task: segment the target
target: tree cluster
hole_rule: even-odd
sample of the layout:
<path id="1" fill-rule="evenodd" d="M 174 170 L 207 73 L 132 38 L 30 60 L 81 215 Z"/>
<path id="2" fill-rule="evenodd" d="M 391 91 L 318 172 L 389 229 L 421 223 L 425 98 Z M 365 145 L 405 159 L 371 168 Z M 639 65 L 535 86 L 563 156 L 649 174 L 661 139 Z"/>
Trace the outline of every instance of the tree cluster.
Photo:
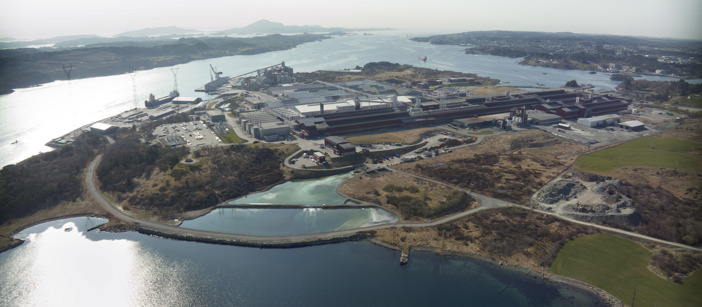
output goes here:
<path id="1" fill-rule="evenodd" d="M 481 249 L 486 251 L 498 259 L 512 256 L 516 254 L 523 254 L 538 259 L 542 266 L 549 266 L 557 252 L 566 241 L 583 234 L 587 234 L 595 232 L 591 228 L 562 221 L 555 217 L 530 212 L 520 208 L 508 208 L 493 212 L 480 212 L 472 215 L 461 221 L 441 225 L 436 228 L 443 237 L 460 241 L 477 243 Z"/>
<path id="2" fill-rule="evenodd" d="M 280 151 L 260 146 L 203 147 L 194 154 L 199 162 L 188 164 L 178 163 L 184 153 L 174 149 L 158 146 L 151 148 L 146 147 L 138 149 L 132 144 L 126 144 L 117 158 L 108 169 L 118 168 L 113 172 L 124 175 L 111 188 L 115 190 L 130 187 L 129 191 L 119 190 L 118 198 L 127 202 L 131 206 L 136 206 L 148 209 L 156 209 L 163 216 L 169 216 L 180 212 L 211 207 L 221 202 L 241 196 L 281 182 L 284 178 L 283 173 L 279 166 L 284 156 Z M 149 178 L 150 170 L 166 174 L 157 180 Z M 130 154 L 140 158 L 129 158 Z M 144 178 L 137 183 L 134 179 Z M 107 180 L 111 180 L 108 175 Z"/>
<path id="3" fill-rule="evenodd" d="M 105 144 L 104 137 L 92 132 L 84 132 L 73 143 L 49 152 L 32 157 L 15 165 L 7 165 L 0 172 L 0 224 L 10 219 L 28 216 L 42 209 L 53 207 L 62 201 L 73 201 L 81 195 L 82 187 L 82 178 L 81 173 L 88 163 Z"/>
<path id="4" fill-rule="evenodd" d="M 696 246 L 702 245 L 702 208 L 697 204 L 691 201 L 679 199 L 669 192 L 661 188 L 656 188 L 648 186 L 644 186 L 625 184 L 618 189 L 619 192 L 626 196 L 631 198 L 634 202 L 634 206 L 641 215 L 641 221 L 636 230 L 642 234 L 670 241 L 679 242 L 689 245 Z"/>
<path id="5" fill-rule="evenodd" d="M 419 217 L 426 218 L 430 218 L 444 215 L 465 209 L 473 199 L 467 193 L 460 191 L 455 191 L 444 201 L 435 206 L 430 206 L 427 202 L 427 197 L 425 191 L 420 190 L 417 186 L 411 185 L 403 187 L 390 184 L 383 187 L 383 191 L 387 192 L 386 198 L 385 202 L 398 208 L 403 218 Z M 402 194 L 397 194 L 407 191 L 412 195 Z"/>
<path id="6" fill-rule="evenodd" d="M 137 135 L 129 135 L 120 139 L 105 150 L 102 160 L 98 167 L 96 172 L 101 184 L 101 189 L 105 191 L 112 191 L 124 193 L 132 191 L 136 186 L 134 179 L 138 178 L 144 175 L 150 175 L 153 170 L 157 167 L 163 171 L 171 169 L 174 166 L 189 152 L 187 148 L 182 147 L 168 148 L 161 145 L 157 145 L 149 146 L 141 142 Z"/>
<path id="7" fill-rule="evenodd" d="M 654 253 L 651 261 L 651 265 L 658 267 L 666 277 L 670 278 L 677 283 L 681 283 L 683 279 L 698 268 L 699 268 L 702 263 L 702 254 L 689 252 L 672 253 L 664 249 Z"/>
<path id="8" fill-rule="evenodd" d="M 565 83 L 565 87 L 575 88 L 579 87 L 579 86 L 576 80 L 570 80 Z"/>
<path id="9" fill-rule="evenodd" d="M 625 90 L 632 91 L 652 93 L 650 98 L 661 101 L 666 101 L 670 98 L 680 96 L 686 96 L 694 94 L 702 94 L 702 84 L 692 84 L 687 82 L 683 79 L 676 81 L 661 81 L 637 80 L 632 80 L 626 79 L 617 87 Z"/>

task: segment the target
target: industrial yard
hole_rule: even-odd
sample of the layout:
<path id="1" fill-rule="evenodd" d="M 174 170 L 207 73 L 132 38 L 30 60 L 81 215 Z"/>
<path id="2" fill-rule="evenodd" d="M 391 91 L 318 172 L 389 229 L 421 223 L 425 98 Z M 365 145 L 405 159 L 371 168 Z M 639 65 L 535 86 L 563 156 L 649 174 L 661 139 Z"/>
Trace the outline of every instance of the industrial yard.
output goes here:
<path id="1" fill-rule="evenodd" d="M 220 94 L 216 99 L 205 101 L 184 97 L 150 98 L 149 108 L 138 108 L 113 117 L 88 128 L 109 135 L 117 128 L 154 122 L 178 114 L 187 121 L 169 121 L 151 129 L 149 143 L 171 147 L 186 147 L 192 152 L 208 148 L 240 144 L 291 144 L 300 149 L 283 161 L 288 176 L 311 176 L 307 171 L 320 171 L 317 176 L 336 169 L 347 171 L 353 169 L 375 175 L 364 183 L 377 189 L 398 180 L 389 173 L 377 172 L 385 167 L 442 182 L 461 189 L 523 205 L 530 208 L 583 220 L 635 226 L 640 222 L 640 198 L 623 195 L 617 188 L 627 191 L 627 186 L 613 176 L 595 180 L 571 168 L 580 155 L 642 137 L 655 135 L 675 127 L 686 115 L 661 110 L 609 93 L 600 93 L 589 88 L 531 90 L 483 86 L 486 80 L 453 75 L 444 78 L 424 79 L 406 79 L 392 83 L 363 79 L 365 72 L 337 71 L 323 73 L 339 79 L 346 73 L 351 77 L 336 83 L 319 80 L 297 84 L 291 68 L 282 63 L 250 73 L 210 84 L 208 89 Z M 362 200 L 385 205 L 391 211 L 401 210 L 368 190 L 359 194 L 345 186 L 342 190 Z"/>

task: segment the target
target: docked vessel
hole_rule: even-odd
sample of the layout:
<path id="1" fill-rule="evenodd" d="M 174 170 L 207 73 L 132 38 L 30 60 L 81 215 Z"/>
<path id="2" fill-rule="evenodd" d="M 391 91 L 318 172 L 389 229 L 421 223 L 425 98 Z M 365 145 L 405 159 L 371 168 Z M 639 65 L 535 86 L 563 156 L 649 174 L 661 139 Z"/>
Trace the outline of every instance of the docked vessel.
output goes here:
<path id="1" fill-rule="evenodd" d="M 149 100 L 145 101 L 145 104 L 146 108 L 155 108 L 165 103 L 170 102 L 175 98 L 179 96 L 179 92 L 175 90 L 174 90 L 167 96 L 166 96 L 156 99 L 154 95 L 150 93 Z"/>

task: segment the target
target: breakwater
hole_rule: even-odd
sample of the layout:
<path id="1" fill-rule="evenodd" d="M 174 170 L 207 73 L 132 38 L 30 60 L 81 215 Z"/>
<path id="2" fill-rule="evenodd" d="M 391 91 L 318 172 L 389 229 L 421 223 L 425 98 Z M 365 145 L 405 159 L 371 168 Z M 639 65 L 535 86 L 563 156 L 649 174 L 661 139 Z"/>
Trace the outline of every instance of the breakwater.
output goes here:
<path id="1" fill-rule="evenodd" d="M 318 245 L 337 243 L 349 241 L 358 241 L 365 240 L 373 236 L 372 231 L 357 232 L 349 235 L 341 235 L 322 238 L 313 238 L 297 240 L 290 237 L 282 237 L 260 240 L 252 239 L 230 238 L 223 236 L 214 237 L 196 235 L 178 232 L 162 231 L 143 227 L 139 227 L 137 231 L 142 234 L 159 237 L 178 240 L 198 242 L 212 244 L 239 246 L 247 247 L 268 248 L 294 248 Z"/>

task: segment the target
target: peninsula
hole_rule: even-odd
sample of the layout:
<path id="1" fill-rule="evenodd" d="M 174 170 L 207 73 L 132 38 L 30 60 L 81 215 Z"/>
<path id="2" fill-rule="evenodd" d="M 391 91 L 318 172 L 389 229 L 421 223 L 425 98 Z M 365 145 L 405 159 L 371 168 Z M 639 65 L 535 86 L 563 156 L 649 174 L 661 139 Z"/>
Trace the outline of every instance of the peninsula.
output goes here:
<path id="1" fill-rule="evenodd" d="M 594 72 L 604 72 L 625 73 L 633 75 L 647 74 L 689 78 L 702 78 L 702 58 L 699 51 L 702 46 L 702 41 L 671 39 L 649 38 L 567 33 L 525 32 L 513 31 L 476 31 L 450 34 L 411 38 L 412 40 L 437 44 L 466 46 L 465 54 L 484 54 L 514 58 L 523 58 L 519 64 L 564 69 L 588 70 Z"/>
<path id="2" fill-rule="evenodd" d="M 18 229 L 53 217 L 71 215 L 99 215 L 112 217 L 103 230 L 131 230 L 180 239 L 251 246 L 297 246 L 366 238 L 408 252 L 413 249 L 430 249 L 439 253 L 467 255 L 528 270 L 538 277 L 560 280 L 559 274 L 583 280 L 614 295 L 616 299 L 600 291 L 613 304 L 630 302 L 631 281 L 623 281 L 613 288 L 596 275 L 615 268 L 621 277 L 633 271 L 652 282 L 638 288 L 644 295 L 675 306 L 699 300 L 702 237 L 698 231 L 702 217 L 696 205 L 702 198 L 700 156 L 702 123 L 696 113 L 588 89 L 551 89 L 532 93 L 518 88 L 492 87 L 498 80 L 382 62 L 347 70 L 295 74 L 283 63 L 266 68 L 256 76 L 228 79 L 217 91 L 221 95 L 205 108 L 177 114 L 167 109 L 175 106 L 171 101 L 156 109 L 133 110 L 105 121 L 110 128 L 96 127 L 54 150 L 0 170 L 0 229 L 4 246 L 18 244 L 10 238 Z M 204 214 L 222 202 L 295 178 L 310 178 L 351 171 L 355 174 L 338 191 L 360 206 L 375 206 L 399 215 L 399 222 L 331 233 L 283 237 L 258 237 L 218 233 L 175 227 L 183 220 Z M 634 245 L 635 258 L 650 261 L 650 266 L 587 267 L 595 276 L 573 270 L 576 261 L 625 263 L 628 259 L 608 258 L 583 259 L 561 256 L 584 247 L 590 250 L 595 246 L 614 246 L 616 255 L 624 255 L 624 246 Z M 657 288 L 659 283 L 680 285 L 667 293 Z M 132 118 L 151 118 L 135 123 Z"/>

